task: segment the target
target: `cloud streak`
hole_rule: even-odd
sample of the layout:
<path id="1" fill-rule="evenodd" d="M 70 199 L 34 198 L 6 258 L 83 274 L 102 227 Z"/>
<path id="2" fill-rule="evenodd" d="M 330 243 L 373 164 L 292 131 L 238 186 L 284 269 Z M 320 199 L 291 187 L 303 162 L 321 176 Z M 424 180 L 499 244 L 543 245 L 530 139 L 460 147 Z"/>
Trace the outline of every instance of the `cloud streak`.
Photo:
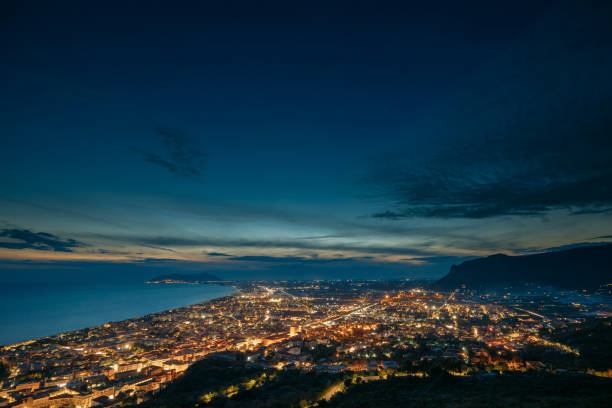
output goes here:
<path id="1" fill-rule="evenodd" d="M 205 252 L 206 255 L 213 257 L 231 257 L 232 255 L 224 253 L 218 252 Z"/>
<path id="2" fill-rule="evenodd" d="M 205 155 L 199 148 L 195 141 L 167 128 L 157 128 L 156 131 L 162 138 L 162 142 L 164 147 L 164 153 L 160 154 L 147 151 L 133 146 L 131 150 L 141 156 L 142 160 L 165 169 L 172 174 L 179 177 L 192 178 L 200 176 L 202 173 L 205 159 Z"/>
<path id="3" fill-rule="evenodd" d="M 388 210 L 383 212 L 373 214 L 372 217 L 375 218 L 398 220 L 402 219 L 407 217 L 403 214 Z"/>
<path id="4" fill-rule="evenodd" d="M 304 240 L 298 239 L 273 240 L 257 239 L 222 239 L 206 237 L 195 237 L 191 238 L 179 237 L 166 237 L 162 236 L 156 237 L 114 236 L 106 238 L 113 240 L 117 240 L 134 244 L 148 246 L 191 247 L 206 246 L 224 248 L 244 248 L 289 249 L 341 251 L 346 251 L 376 254 L 413 256 L 423 256 L 431 254 L 429 251 L 401 246 L 364 245 L 350 244 L 318 242 L 308 239 Z M 214 256 L 232 256 L 224 254 L 222 255 L 211 255 Z"/>
<path id="5" fill-rule="evenodd" d="M 553 38 L 544 29 L 530 30 L 517 43 L 523 45 L 483 67 L 483 71 L 467 82 L 468 88 L 458 94 L 436 117 L 436 122 L 423 126 L 434 134 L 436 147 L 429 151 L 411 151 L 385 156 L 367 178 L 367 183 L 376 188 L 376 194 L 391 202 L 390 209 L 375 213 L 371 217 L 394 220 L 409 217 L 478 219 L 501 216 L 540 216 L 559 209 L 566 210 L 568 214 L 609 214 L 612 207 L 612 137 L 612 86 L 607 75 L 612 69 L 612 58 L 601 37 L 610 29 L 603 19 L 596 18 L 583 26 L 584 21 L 567 16 L 546 27 L 560 26 L 565 35 Z"/>
<path id="6" fill-rule="evenodd" d="M 13 249 L 30 249 L 61 252 L 73 252 L 73 248 L 80 248 L 88 245 L 73 239 L 68 239 L 64 240 L 52 234 L 41 232 L 36 233 L 26 229 L 4 229 L 0 231 L 0 240 L 0 248 Z"/>

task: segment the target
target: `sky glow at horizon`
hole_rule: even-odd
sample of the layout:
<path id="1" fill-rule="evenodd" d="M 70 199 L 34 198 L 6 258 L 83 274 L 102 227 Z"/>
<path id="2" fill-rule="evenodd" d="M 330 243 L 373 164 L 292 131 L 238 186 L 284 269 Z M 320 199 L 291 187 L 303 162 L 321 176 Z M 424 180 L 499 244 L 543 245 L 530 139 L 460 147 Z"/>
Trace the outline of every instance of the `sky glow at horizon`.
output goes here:
<path id="1" fill-rule="evenodd" d="M 30 7 L 4 4 L 5 26 L 2 41 L 9 62 L 0 68 L 8 83 L 0 120 L 0 280 L 30 265 L 66 265 L 73 261 L 168 265 L 175 269 L 217 271 L 225 277 L 352 277 L 426 277 L 443 275 L 452 263 L 492 253 L 523 254 L 559 247 L 612 241 L 612 122 L 612 53 L 609 49 L 611 6 L 545 2 L 473 10 L 449 3 L 445 8 L 422 6 L 383 11 L 360 6 L 328 10 L 331 17 L 287 15 L 284 10 L 246 10 L 238 16 L 226 10 L 180 10 L 161 4 L 142 9 L 132 4 L 114 12 L 85 5 Z"/>

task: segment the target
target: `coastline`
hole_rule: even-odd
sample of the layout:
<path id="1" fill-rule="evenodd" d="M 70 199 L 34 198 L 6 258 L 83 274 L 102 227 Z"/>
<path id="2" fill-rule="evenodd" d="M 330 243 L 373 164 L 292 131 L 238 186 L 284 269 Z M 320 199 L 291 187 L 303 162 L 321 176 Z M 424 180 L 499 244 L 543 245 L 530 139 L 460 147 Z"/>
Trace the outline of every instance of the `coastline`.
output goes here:
<path id="1" fill-rule="evenodd" d="M 84 330 L 89 330 L 108 324 L 140 319 L 148 316 L 188 307 L 232 295 L 238 291 L 231 285 L 197 284 L 150 285 L 143 283 L 141 284 L 101 286 L 90 286 L 70 288 L 62 292 L 48 291 L 32 304 L 36 293 L 27 295 L 31 298 L 19 299 L 15 302 L 5 300 L 7 312 L 0 316 L 0 322 L 5 330 L 3 337 L 0 337 L 0 346 L 5 348 L 28 344 L 44 339 L 67 335 Z M 56 305 L 56 311 L 52 308 L 39 308 L 37 303 L 46 302 L 50 299 L 66 299 L 65 303 Z M 19 295 L 11 294 L 15 299 Z M 16 332 L 18 335 L 9 335 Z"/>
<path id="2" fill-rule="evenodd" d="M 381 292 L 379 282 L 328 281 L 324 282 L 257 282 L 239 285 L 238 292 L 169 310 L 40 339 L 22 346 L 0 349 L 0 359 L 14 374 L 0 391 L 24 408 L 61 400 L 64 405 L 88 407 L 95 401 L 103 406 L 131 405 L 152 400 L 152 406 L 172 406 L 183 397 L 177 388 L 168 389 L 169 384 L 186 374 L 185 381 L 198 386 L 186 389 L 193 398 L 184 406 L 212 405 L 243 392 L 238 398 L 249 403 L 253 394 L 241 384 L 260 384 L 261 396 L 266 399 L 272 386 L 284 389 L 277 376 L 286 377 L 292 387 L 303 379 L 321 378 L 322 391 L 330 389 L 329 376 L 339 379 L 338 385 L 347 384 L 339 377 L 383 380 L 392 377 L 430 377 L 444 369 L 448 375 L 477 378 L 506 374 L 513 377 L 530 370 L 607 377 L 612 376 L 608 364 L 600 365 L 601 353 L 592 349 L 591 333 L 605 341 L 610 331 L 609 323 L 602 319 L 580 320 L 584 312 L 600 310 L 601 304 L 581 304 L 570 308 L 551 293 L 535 304 L 530 296 L 507 300 L 504 295 L 485 296 L 481 293 L 462 293 L 453 297 L 423 288 L 405 288 L 400 280 Z M 522 358 L 524 348 L 540 350 L 534 360 Z M 157 405 L 160 390 L 169 389 L 167 401 Z M 558 353 L 574 354 L 559 365 Z M 437 343 L 445 343 L 436 349 L 427 345 Z M 210 379 L 212 388 L 207 386 L 205 379 Z M 310 384 L 305 391 L 312 396 Z"/>
<path id="3" fill-rule="evenodd" d="M 203 284 L 210 285 L 227 286 L 231 286 L 235 282 L 230 280 L 224 281 L 220 280 L 210 281 L 205 281 L 177 279 L 173 279 L 165 278 L 166 279 L 152 280 L 148 280 L 143 283 L 148 284 L 192 284 L 196 285 Z"/>

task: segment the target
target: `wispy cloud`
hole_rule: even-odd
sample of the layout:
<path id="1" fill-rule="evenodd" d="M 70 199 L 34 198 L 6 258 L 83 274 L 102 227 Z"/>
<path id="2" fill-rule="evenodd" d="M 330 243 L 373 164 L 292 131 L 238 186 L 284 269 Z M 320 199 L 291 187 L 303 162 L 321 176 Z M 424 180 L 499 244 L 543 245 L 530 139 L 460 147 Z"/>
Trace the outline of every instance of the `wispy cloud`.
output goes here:
<path id="1" fill-rule="evenodd" d="M 228 260 L 237 261 L 260 262 L 270 263 L 268 262 L 292 263 L 305 261 L 309 258 L 301 257 L 287 256 L 283 257 L 263 256 L 242 256 L 238 257 L 232 257 Z"/>
<path id="2" fill-rule="evenodd" d="M 403 214 L 402 214 L 392 211 L 387 210 L 387 211 L 376 213 L 371 216 L 374 218 L 378 218 L 396 220 L 402 219 L 407 217 Z"/>
<path id="3" fill-rule="evenodd" d="M 156 165 L 165 169 L 174 175 L 181 177 L 193 178 L 201 175 L 204 167 L 205 155 L 200 149 L 197 143 L 193 140 L 167 128 L 157 128 L 156 131 L 162 138 L 164 149 L 164 153 L 155 153 L 136 147 L 131 148 L 134 152 L 140 155 L 144 161 Z"/>
<path id="4" fill-rule="evenodd" d="M 354 257 L 319 258 L 318 256 L 302 257 L 304 256 L 277 256 L 255 255 L 248 256 L 232 257 L 227 259 L 232 261 L 253 262 L 267 264 L 281 263 L 288 264 L 308 264 L 312 265 L 356 263 L 364 262 L 367 263 L 375 263 L 376 259 L 372 256 Z M 409 258 L 404 261 L 413 261 Z"/>
<path id="5" fill-rule="evenodd" d="M 372 244 L 346 244 L 334 242 L 321 242 L 310 239 L 280 239 L 276 240 L 256 239 L 223 239 L 211 237 L 180 237 L 162 236 L 156 237 L 144 236 L 140 237 L 134 236 L 124 236 L 114 235 L 106 238 L 110 240 L 128 242 L 132 244 L 148 246 L 193 247 L 204 246 L 222 248 L 252 248 L 275 249 L 295 249 L 315 251 L 319 250 L 336 251 L 347 251 L 374 254 L 417 256 L 428 255 L 432 253 L 422 249 L 403 246 L 387 246 Z M 232 256 L 224 254 L 215 256 Z"/>
<path id="6" fill-rule="evenodd" d="M 232 255 L 220 252 L 205 252 L 206 255 L 213 257 L 231 257 Z"/>
<path id="7" fill-rule="evenodd" d="M 4 229 L 0 231 L 0 248 L 15 249 L 30 249 L 61 252 L 73 252 L 73 248 L 77 248 L 87 246 L 86 244 L 72 239 L 62 239 L 52 234 L 44 232 L 35 232 L 25 229 Z"/>
<path id="8" fill-rule="evenodd" d="M 170 263 L 181 262 L 180 260 L 172 258 L 145 258 L 143 259 L 137 260 L 135 261 L 139 263 L 154 264 L 161 264 Z"/>
<path id="9" fill-rule="evenodd" d="M 586 24 L 569 16 L 545 27 L 559 27 L 564 34 L 554 37 L 540 28 L 527 30 L 518 47 L 488 64 L 470 80 L 466 81 L 466 88 L 440 107 L 433 122 L 424 124 L 422 132 L 432 132 L 436 147 L 432 151 L 406 150 L 382 157 L 367 181 L 380 196 L 389 201 L 389 208 L 372 215 L 376 218 L 397 219 L 406 217 L 465 218 L 544 215 L 554 210 L 565 210 L 569 214 L 611 214 L 612 202 L 612 137 L 612 103 L 609 73 L 612 69 L 612 55 L 602 41 L 601 33 L 609 31 L 609 25 L 598 17 Z"/>

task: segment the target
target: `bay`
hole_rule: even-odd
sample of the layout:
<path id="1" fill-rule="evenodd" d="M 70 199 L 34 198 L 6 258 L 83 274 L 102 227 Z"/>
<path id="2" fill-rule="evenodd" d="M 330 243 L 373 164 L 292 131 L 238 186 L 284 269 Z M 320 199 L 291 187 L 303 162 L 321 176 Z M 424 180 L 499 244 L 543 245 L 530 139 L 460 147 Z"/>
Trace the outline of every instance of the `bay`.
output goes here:
<path id="1" fill-rule="evenodd" d="M 235 292 L 231 286 L 184 284 L 109 283 L 98 284 L 94 283 L 19 283 L 11 282 L 0 285 L 0 346 L 100 325 L 112 321 L 118 321 L 198 303 L 225 296 Z"/>

